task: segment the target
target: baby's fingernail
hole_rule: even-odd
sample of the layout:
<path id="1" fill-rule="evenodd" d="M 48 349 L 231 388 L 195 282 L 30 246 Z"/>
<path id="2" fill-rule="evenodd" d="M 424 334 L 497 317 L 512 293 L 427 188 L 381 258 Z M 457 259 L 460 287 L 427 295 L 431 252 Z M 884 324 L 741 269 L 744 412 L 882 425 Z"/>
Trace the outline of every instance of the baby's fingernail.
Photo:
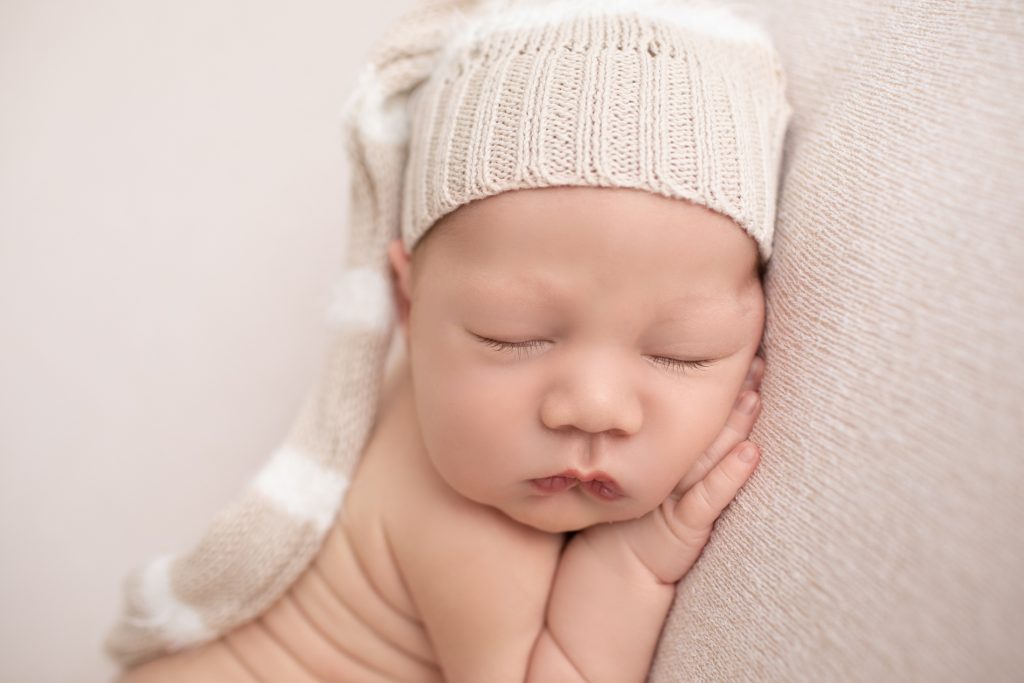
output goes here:
<path id="1" fill-rule="evenodd" d="M 743 413 L 748 415 L 752 413 L 757 402 L 758 398 L 756 393 L 749 393 L 740 400 L 738 404 L 739 410 Z"/>
<path id="2" fill-rule="evenodd" d="M 750 445 L 745 446 L 739 451 L 738 456 L 739 460 L 744 462 L 749 463 L 753 461 L 755 457 L 755 448 Z"/>

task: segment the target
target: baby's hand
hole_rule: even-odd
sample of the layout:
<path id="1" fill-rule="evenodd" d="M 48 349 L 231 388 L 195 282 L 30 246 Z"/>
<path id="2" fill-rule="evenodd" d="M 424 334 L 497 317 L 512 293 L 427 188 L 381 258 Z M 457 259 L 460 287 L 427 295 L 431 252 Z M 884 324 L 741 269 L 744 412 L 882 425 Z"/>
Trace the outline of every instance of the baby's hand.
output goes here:
<path id="1" fill-rule="evenodd" d="M 761 405 L 758 393 L 765 363 L 759 356 L 755 356 L 744 384 L 722 431 L 670 495 L 658 508 L 638 519 L 592 527 L 585 530 L 588 543 L 598 552 L 628 562 L 624 552 L 642 564 L 662 583 L 676 583 L 690 570 L 710 537 L 716 519 L 750 477 L 759 459 L 759 450 L 754 444 L 746 440 L 760 412 Z M 758 399 L 748 414 L 740 408 L 744 398 L 752 394 Z M 741 459 L 740 454 L 750 452 L 750 460 Z"/>

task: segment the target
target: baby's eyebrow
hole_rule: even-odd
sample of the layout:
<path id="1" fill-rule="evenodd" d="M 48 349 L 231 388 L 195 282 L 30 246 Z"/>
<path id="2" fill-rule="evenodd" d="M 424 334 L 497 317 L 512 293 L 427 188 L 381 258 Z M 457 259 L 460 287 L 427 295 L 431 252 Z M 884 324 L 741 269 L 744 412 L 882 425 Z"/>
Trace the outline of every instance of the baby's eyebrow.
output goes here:
<path id="1" fill-rule="evenodd" d="M 540 301 L 564 301 L 570 298 L 566 288 L 559 286 L 556 281 L 536 273 L 514 273 L 498 277 L 491 273 L 468 277 L 470 290 L 488 298 L 496 299 L 502 302 L 535 304 Z M 675 296 L 659 304 L 659 312 L 654 321 L 655 325 L 692 322 L 695 312 L 704 315 L 746 317 L 751 311 L 750 303 L 737 292 L 720 290 L 716 291 L 693 291 Z"/>
<path id="2" fill-rule="evenodd" d="M 743 318 L 750 310 L 749 303 L 745 301 L 736 293 L 691 293 L 674 297 L 663 304 L 662 313 L 656 320 L 657 323 L 674 321 L 696 310 L 718 313 L 719 312 L 731 313 Z"/>
<path id="3" fill-rule="evenodd" d="M 470 291 L 479 293 L 487 297 L 492 297 L 504 300 L 520 296 L 537 300 L 565 300 L 568 296 L 566 289 L 560 286 L 550 279 L 534 274 L 518 273 L 501 276 L 496 276 L 492 273 L 469 274 L 466 279 Z"/>

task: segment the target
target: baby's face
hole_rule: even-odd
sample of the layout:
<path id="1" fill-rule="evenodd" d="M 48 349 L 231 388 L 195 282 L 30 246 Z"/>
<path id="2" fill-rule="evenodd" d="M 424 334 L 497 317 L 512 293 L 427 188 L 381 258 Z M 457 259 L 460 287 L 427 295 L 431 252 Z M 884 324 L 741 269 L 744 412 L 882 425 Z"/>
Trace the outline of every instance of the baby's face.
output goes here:
<path id="1" fill-rule="evenodd" d="M 700 206 L 639 190 L 617 188 L 559 187 L 507 192 L 470 203 L 445 216 L 417 246 L 412 261 L 397 240 L 389 252 L 397 276 L 402 326 L 408 345 L 414 397 L 425 449 L 442 478 L 464 497 L 497 508 L 522 523 L 553 533 L 641 516 L 660 505 L 722 429 L 761 339 L 764 319 L 763 293 L 756 269 L 757 243 L 730 219 Z"/>

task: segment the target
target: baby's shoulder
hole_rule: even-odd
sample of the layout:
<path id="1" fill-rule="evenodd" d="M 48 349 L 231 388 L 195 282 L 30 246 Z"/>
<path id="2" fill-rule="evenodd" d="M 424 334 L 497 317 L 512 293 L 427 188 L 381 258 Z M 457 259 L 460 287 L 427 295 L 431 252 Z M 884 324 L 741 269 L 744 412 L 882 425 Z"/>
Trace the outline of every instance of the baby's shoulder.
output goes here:
<path id="1" fill-rule="evenodd" d="M 496 510 L 464 499 L 460 501 L 425 495 L 389 519 L 388 534 L 392 538 L 395 560 L 419 617 L 430 638 L 438 664 L 450 680 L 524 681 L 528 662 L 537 638 L 544 628 L 546 606 L 561 552 L 562 537 L 523 526 Z"/>

